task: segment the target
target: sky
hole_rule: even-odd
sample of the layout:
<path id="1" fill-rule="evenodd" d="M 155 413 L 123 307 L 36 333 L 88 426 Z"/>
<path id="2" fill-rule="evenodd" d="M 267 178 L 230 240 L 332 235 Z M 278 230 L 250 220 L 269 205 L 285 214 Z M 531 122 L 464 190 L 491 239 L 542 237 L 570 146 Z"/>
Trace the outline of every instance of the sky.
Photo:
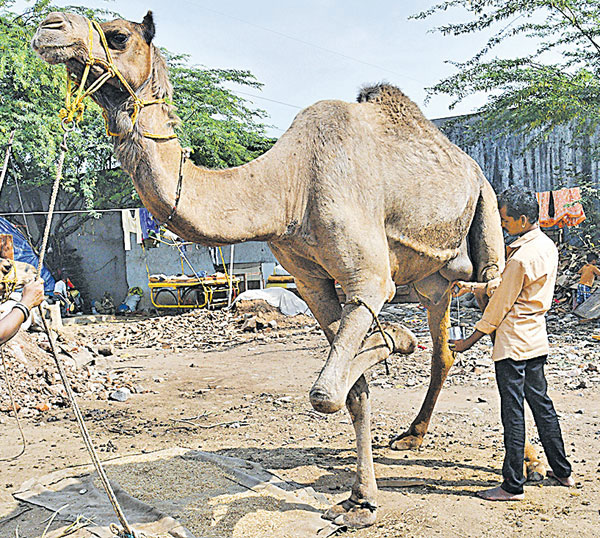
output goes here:
<path id="1" fill-rule="evenodd" d="M 249 70 L 264 85 L 261 90 L 232 86 L 232 90 L 267 112 L 268 135 L 278 137 L 283 134 L 299 111 L 317 101 L 327 99 L 354 101 L 361 86 L 384 81 L 398 86 L 421 107 L 427 117 L 433 119 L 472 112 L 486 100 L 484 96 L 471 97 L 453 109 L 449 109 L 452 98 L 434 95 L 426 104 L 426 88 L 456 71 L 446 60 L 463 61 L 471 57 L 485 41 L 485 36 L 471 35 L 452 38 L 429 32 L 437 25 L 464 20 L 466 14 L 454 9 L 424 20 L 410 20 L 409 16 L 436 3 L 432 0 L 373 0 L 369 2 L 352 0 L 222 0 L 218 2 L 207 0 L 93 0 L 85 2 L 54 0 L 57 5 L 77 4 L 110 9 L 133 21 L 140 22 L 147 11 L 153 10 L 156 29 L 155 44 L 175 53 L 188 53 L 192 64 L 209 68 L 231 68 Z"/>

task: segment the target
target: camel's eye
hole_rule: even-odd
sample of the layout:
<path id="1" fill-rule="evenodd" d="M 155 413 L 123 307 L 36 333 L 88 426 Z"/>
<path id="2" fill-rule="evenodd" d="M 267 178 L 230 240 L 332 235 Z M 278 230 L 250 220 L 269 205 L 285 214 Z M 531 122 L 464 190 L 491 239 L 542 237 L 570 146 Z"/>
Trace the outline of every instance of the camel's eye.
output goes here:
<path id="1" fill-rule="evenodd" d="M 129 34 L 119 33 L 114 32 L 106 36 L 109 44 L 111 48 L 120 49 L 124 48 L 129 38 Z"/>

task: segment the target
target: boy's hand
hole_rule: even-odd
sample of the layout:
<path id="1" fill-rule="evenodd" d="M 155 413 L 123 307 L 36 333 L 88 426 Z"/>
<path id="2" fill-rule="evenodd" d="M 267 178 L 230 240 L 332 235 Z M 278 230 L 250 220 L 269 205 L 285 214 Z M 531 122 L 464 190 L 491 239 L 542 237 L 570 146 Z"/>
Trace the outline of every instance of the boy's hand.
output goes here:
<path id="1" fill-rule="evenodd" d="M 473 292 L 473 283 L 462 281 L 454 281 L 451 288 L 452 290 L 452 297 L 459 297 L 464 295 L 467 293 Z"/>
<path id="2" fill-rule="evenodd" d="M 472 343 L 471 345 L 468 344 L 466 339 L 462 339 L 458 340 L 449 340 L 448 344 L 451 351 L 458 352 L 463 352 L 467 350 L 471 347 Z"/>

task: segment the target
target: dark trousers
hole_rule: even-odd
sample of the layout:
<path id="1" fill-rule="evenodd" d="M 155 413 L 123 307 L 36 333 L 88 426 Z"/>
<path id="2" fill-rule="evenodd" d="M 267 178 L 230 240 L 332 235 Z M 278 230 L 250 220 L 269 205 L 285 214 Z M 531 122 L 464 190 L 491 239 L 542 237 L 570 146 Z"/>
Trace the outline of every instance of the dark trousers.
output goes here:
<path id="1" fill-rule="evenodd" d="M 504 430 L 505 457 L 502 470 L 503 480 L 502 488 L 509 493 L 518 494 L 523 493 L 523 485 L 526 479 L 523 473 L 525 434 L 524 400 L 526 400 L 532 412 L 548 462 L 555 475 L 561 478 L 571 476 L 571 466 L 566 457 L 560 426 L 552 401 L 547 393 L 547 384 L 544 372 L 544 367 L 547 356 L 543 356 L 532 359 L 519 361 L 505 359 L 495 362 L 496 377 L 501 401 L 501 418 Z"/>

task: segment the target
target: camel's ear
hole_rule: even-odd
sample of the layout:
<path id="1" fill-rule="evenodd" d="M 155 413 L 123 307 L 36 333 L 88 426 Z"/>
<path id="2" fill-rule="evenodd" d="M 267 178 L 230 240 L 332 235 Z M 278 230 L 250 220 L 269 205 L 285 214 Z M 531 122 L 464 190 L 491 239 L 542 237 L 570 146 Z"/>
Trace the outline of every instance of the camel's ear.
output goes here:
<path id="1" fill-rule="evenodd" d="M 147 43 L 150 44 L 155 35 L 155 27 L 153 19 L 153 15 L 152 11 L 148 11 L 144 18 L 142 22 L 142 28 L 143 36 Z"/>

